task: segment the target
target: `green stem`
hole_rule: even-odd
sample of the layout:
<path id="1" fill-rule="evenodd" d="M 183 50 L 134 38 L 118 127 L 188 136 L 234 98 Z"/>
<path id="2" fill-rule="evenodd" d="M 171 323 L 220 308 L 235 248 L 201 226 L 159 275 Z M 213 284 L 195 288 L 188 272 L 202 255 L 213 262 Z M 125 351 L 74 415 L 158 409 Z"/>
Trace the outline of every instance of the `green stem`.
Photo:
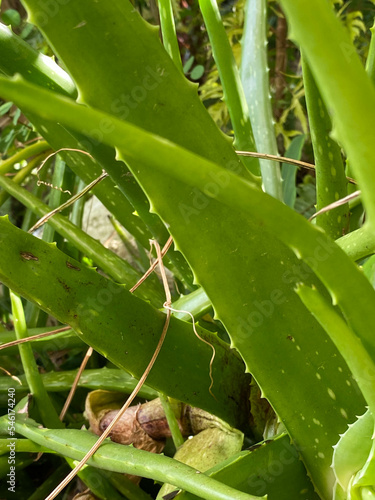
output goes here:
<path id="1" fill-rule="evenodd" d="M 250 119 L 255 139 L 257 150 L 277 156 L 278 152 L 272 114 L 271 100 L 269 91 L 270 85 L 269 81 L 267 57 L 267 12 L 265 0 L 247 0 L 245 11 L 245 18 L 242 44 L 241 79 L 250 114 Z M 260 160 L 260 165 L 264 189 L 269 194 L 283 202 L 283 193 L 280 167 L 278 163 Z"/>
<path id="2" fill-rule="evenodd" d="M 184 443 L 184 439 L 181 433 L 178 423 L 177 419 L 174 412 L 171 404 L 167 396 L 160 392 L 159 395 L 160 400 L 165 414 L 175 447 L 177 449 Z"/>
<path id="3" fill-rule="evenodd" d="M 224 94 L 224 99 L 227 105 L 234 131 L 235 140 L 234 143 L 236 149 L 246 151 L 255 151 L 256 147 L 251 125 L 248 108 L 235 59 L 222 22 L 216 0 L 200 0 L 199 3 L 207 30 L 211 42 L 213 54 L 219 72 Z M 242 158 L 245 164 L 254 175 L 259 175 L 260 171 L 259 160 L 255 158 Z"/>
<path id="4" fill-rule="evenodd" d="M 325 105 L 322 100 L 312 74 L 304 56 L 302 59 L 303 77 L 311 137 L 314 153 L 317 196 L 317 211 L 348 195 L 347 194 L 347 182 L 343 162 L 341 156 L 341 150 L 337 143 L 330 136 L 332 126 L 330 117 Z M 337 239 L 347 232 L 349 221 L 349 206 L 346 204 L 316 217 L 316 224 L 323 228 L 332 239 Z"/>
<path id="5" fill-rule="evenodd" d="M 25 160 L 33 156 L 37 155 L 46 151 L 50 149 L 49 144 L 45 141 L 39 141 L 38 143 L 32 144 L 21 150 L 8 159 L 4 160 L 0 163 L 0 176 L 10 172 L 16 163 L 20 163 Z"/>
<path id="6" fill-rule="evenodd" d="M 182 65 L 178 42 L 177 40 L 174 20 L 171 0 L 158 0 L 159 12 L 160 17 L 161 29 L 163 41 L 164 46 L 177 68 L 182 71 Z"/>
<path id="7" fill-rule="evenodd" d="M 297 286 L 296 291 L 302 301 L 329 335 L 348 365 L 369 406 L 370 411 L 375 415 L 375 396 L 374 385 L 375 365 L 373 360 L 359 338 L 354 333 L 343 319 L 315 288 L 311 288 L 305 285 L 301 284 Z M 333 393 L 331 396 L 334 401 L 336 397 Z"/>
<path id="8" fill-rule="evenodd" d="M 58 417 L 57 413 L 50 400 L 47 392 L 44 386 L 30 345 L 26 343 L 19 345 L 19 351 L 27 382 L 32 393 L 44 424 L 56 428 L 61 428 L 62 424 Z M 11 291 L 10 293 L 15 331 L 18 340 L 28 336 L 23 307 L 20 297 Z"/>

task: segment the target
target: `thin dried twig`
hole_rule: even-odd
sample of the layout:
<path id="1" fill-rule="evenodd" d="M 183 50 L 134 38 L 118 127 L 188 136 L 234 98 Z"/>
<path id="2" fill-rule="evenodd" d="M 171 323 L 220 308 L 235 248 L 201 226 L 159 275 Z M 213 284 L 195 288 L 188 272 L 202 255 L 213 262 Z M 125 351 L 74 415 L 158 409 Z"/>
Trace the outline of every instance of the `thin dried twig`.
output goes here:
<path id="1" fill-rule="evenodd" d="M 40 140 L 43 140 L 43 137 L 41 136 L 39 136 L 24 142 L 17 141 L 17 147 L 22 148 L 23 148 L 27 145 L 32 144 L 30 143 L 36 142 Z"/>
<path id="2" fill-rule="evenodd" d="M 39 166 L 36 171 L 36 174 L 38 178 L 37 184 L 38 186 L 43 185 L 47 186 L 60 191 L 63 193 L 67 193 L 71 196 L 71 192 L 68 190 L 64 190 L 60 187 L 58 187 L 48 182 L 39 179 L 39 174 L 41 170 L 44 166 L 48 160 L 57 154 L 62 151 L 70 151 L 79 152 L 83 154 L 85 154 L 91 157 L 92 159 L 92 156 L 88 153 L 82 150 L 71 148 L 62 148 L 58 150 L 53 152 L 44 159 Z"/>
<path id="3" fill-rule="evenodd" d="M 358 190 L 340 199 L 324 207 L 314 214 L 308 219 L 310 221 L 322 214 L 339 207 L 356 198 L 360 196 L 362 191 Z"/>
<path id="4" fill-rule="evenodd" d="M 38 176 L 41 169 L 42 169 L 45 164 L 50 158 L 63 151 L 67 151 L 78 152 L 86 155 L 93 159 L 92 155 L 89 153 L 83 150 L 72 148 L 60 148 L 59 150 L 55 151 L 45 158 L 45 159 L 38 168 L 36 172 Z M 40 181 L 40 183 L 43 183 L 43 181 Z"/>
<path id="5" fill-rule="evenodd" d="M 166 335 L 170 321 L 171 313 L 170 309 L 166 308 L 167 312 L 165 322 L 161 336 L 151 359 L 147 367 L 135 388 L 117 415 L 100 437 L 95 444 L 84 457 L 70 473 L 53 491 L 45 500 L 53 500 L 76 475 L 97 450 L 108 436 L 113 428 L 128 408 L 134 399 L 144 383 L 152 368 L 160 351 Z M 150 240 L 151 245 L 155 245 L 157 256 L 157 261 L 159 265 L 166 296 L 165 306 L 170 306 L 171 302 L 171 296 L 165 271 L 162 260 L 162 253 L 159 245 L 155 240 Z"/>
<path id="6" fill-rule="evenodd" d="M 81 364 L 74 380 L 71 388 L 69 392 L 68 396 L 62 409 L 59 417 L 62 422 L 64 418 L 72 400 L 82 374 L 93 352 L 93 348 L 89 347 Z"/>
<path id="7" fill-rule="evenodd" d="M 274 161 L 283 163 L 287 163 L 305 168 L 310 170 L 314 172 L 316 168 L 314 164 L 312 164 L 298 160 L 280 156 L 263 153 L 252 152 L 242 151 L 235 151 L 240 156 L 247 156 L 252 157 Z M 349 183 L 356 184 L 358 183 L 354 179 L 350 177 L 346 177 Z"/>
<path id="8" fill-rule="evenodd" d="M 11 374 L 9 371 L 4 368 L 0 366 L 0 370 L 1 370 L 5 373 L 11 378 L 16 381 L 21 385 L 22 385 L 22 381 L 16 376 Z"/>
<path id="9" fill-rule="evenodd" d="M 66 401 L 60 415 L 60 420 L 64 420 L 63 419 L 74 395 L 80 379 L 89 359 L 93 353 L 93 349 L 90 347 L 87 352 L 82 362 L 69 393 Z M 150 267 L 138 282 L 130 290 L 131 293 L 149 276 L 159 263 L 158 258 L 155 262 L 150 265 Z M 164 257 L 164 256 L 170 247 L 173 240 L 173 238 L 169 237 L 161 252 L 161 256 Z"/>
<path id="10" fill-rule="evenodd" d="M 45 215 L 31 228 L 29 229 L 28 233 L 32 233 L 41 226 L 48 221 L 51 217 L 60 212 L 66 208 L 71 205 L 88 192 L 109 175 L 103 170 L 102 174 L 88 185 L 81 191 L 75 195 L 66 202 Z"/>
<path id="11" fill-rule="evenodd" d="M 27 337 L 6 343 L 7 344 L 0 345 L 0 350 L 5 349 L 5 348 L 14 346 L 31 341 L 46 337 L 51 336 L 55 334 L 70 330 L 73 329 L 69 326 L 67 326 L 55 330 Z"/>
<path id="12" fill-rule="evenodd" d="M 129 290 L 132 294 L 145 280 L 154 270 L 157 266 L 158 264 L 158 260 L 155 260 L 155 262 L 151 264 L 149 268 L 136 284 Z M 168 239 L 161 252 L 162 258 L 166 254 L 170 247 L 173 241 L 173 239 L 171 235 Z"/>

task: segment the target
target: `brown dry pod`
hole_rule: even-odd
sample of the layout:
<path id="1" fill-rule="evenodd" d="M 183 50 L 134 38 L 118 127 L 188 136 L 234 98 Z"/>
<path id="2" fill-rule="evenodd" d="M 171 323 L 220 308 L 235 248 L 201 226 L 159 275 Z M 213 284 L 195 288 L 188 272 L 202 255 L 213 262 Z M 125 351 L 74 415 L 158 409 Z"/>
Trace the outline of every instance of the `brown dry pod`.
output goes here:
<path id="1" fill-rule="evenodd" d="M 137 417 L 140 410 L 141 405 L 129 407 L 116 424 L 110 434 L 111 440 L 118 443 L 128 445 L 132 444 L 134 447 L 155 453 L 161 453 L 165 444 L 165 439 L 162 438 L 157 440 L 150 436 L 142 427 L 139 422 Z M 99 424 L 100 435 L 102 434 L 117 415 L 119 410 L 111 410 L 104 415 Z"/>
<path id="2" fill-rule="evenodd" d="M 129 407 L 122 416 L 111 431 L 110 438 L 115 442 L 127 445 L 131 444 L 137 448 L 159 453 L 163 450 L 166 438 L 171 436 L 170 431 L 160 399 L 157 398 L 149 402 L 136 406 Z M 108 391 L 97 390 L 87 394 L 85 414 L 89 421 L 91 430 L 96 434 L 101 435 L 118 413 L 122 405 L 119 401 L 123 399 L 123 394 L 112 393 Z M 227 426 L 223 421 L 200 409 L 178 402 L 171 401 L 171 405 L 183 436 L 195 435 L 208 428 Z"/>

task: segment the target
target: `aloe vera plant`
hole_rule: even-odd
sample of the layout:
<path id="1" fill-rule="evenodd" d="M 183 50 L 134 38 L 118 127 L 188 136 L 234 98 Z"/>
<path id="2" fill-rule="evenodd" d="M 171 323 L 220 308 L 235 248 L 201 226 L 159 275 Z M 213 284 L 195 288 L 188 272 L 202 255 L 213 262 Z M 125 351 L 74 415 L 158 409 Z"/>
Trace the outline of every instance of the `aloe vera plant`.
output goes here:
<path id="1" fill-rule="evenodd" d="M 168 398 L 199 408 L 215 422 L 226 421 L 220 429 L 205 430 L 179 447 L 175 459 L 105 441 L 79 476 L 98 497 L 145 498 L 145 491 L 113 475 L 118 472 L 142 476 L 164 483 L 158 498 L 168 493 L 180 498 L 247 499 L 266 496 L 271 499 L 363 499 L 375 494 L 373 430 L 374 426 L 375 324 L 372 256 L 375 252 L 374 155 L 372 132 L 375 110 L 372 64 L 375 42 L 371 41 L 366 72 L 347 33 L 328 1 L 281 0 L 293 39 L 302 53 L 307 109 L 316 165 L 317 209 L 323 208 L 348 194 L 348 174 L 358 182 L 366 223 L 350 221 L 351 206 L 343 204 L 309 222 L 293 209 L 296 195 L 295 176 L 266 159 L 238 155 L 234 149 L 278 155 L 272 120 L 267 62 L 267 13 L 265 0 L 247 0 L 241 67 L 239 71 L 215 0 L 199 0 L 235 137 L 224 137 L 201 102 L 196 88 L 182 72 L 171 2 L 159 1 L 163 47 L 157 32 L 128 0 L 59 2 L 23 0 L 30 22 L 37 26 L 59 63 L 39 53 L 4 25 L 0 26 L 0 96 L 20 109 L 44 139 L 24 152 L 11 155 L 0 164 L 0 197 L 6 193 L 28 208 L 21 230 L 4 217 L 0 218 L 0 280 L 10 291 L 13 307 L 9 317 L 16 326 L 16 338 L 48 331 L 42 310 L 72 330 L 30 343 L 49 373 L 39 374 L 29 346 L 20 347 L 21 360 L 11 366 L 16 357 L 15 346 L 4 351 L 1 388 L 18 400 L 31 390 L 36 406 L 27 406 L 30 419 L 19 406 L 10 427 L 16 435 L 16 476 L 29 466 L 26 452 L 56 453 L 60 464 L 80 460 L 96 440 L 89 430 L 64 429 L 56 414 L 76 372 L 56 372 L 48 350 L 70 349 L 80 360 L 86 343 L 98 353 L 77 384 L 82 398 L 91 389 L 131 392 L 152 357 L 165 322 L 163 288 L 154 275 L 133 294 L 129 291 L 147 268 L 148 239 L 154 238 L 163 246 L 171 234 L 174 244 L 165 257 L 165 264 L 176 282 L 171 322 L 162 349 L 139 396 L 152 399 L 160 395 L 178 448 L 181 439 Z M 113 254 L 83 230 L 79 212 L 51 217 L 40 239 L 29 233 L 33 218 L 47 214 L 50 208 L 41 200 L 37 185 L 32 194 L 23 181 L 44 158 L 49 147 L 58 152 L 61 164 L 55 164 L 54 186 L 63 189 L 93 182 L 104 170 L 108 176 L 92 190 L 120 224 L 138 245 L 129 262 Z M 86 421 L 76 397 L 65 422 L 74 428 Z M 7 420 L 5 415 L 0 422 L 0 451 L 6 456 Z M 5 176 L 33 154 L 35 158 L 13 179 Z M 290 156 L 298 156 L 303 143 L 299 139 L 290 146 Z M 102 488 L 95 489 L 96 474 L 104 474 Z M 0 331 L 2 345 L 15 337 Z M 241 451 L 243 434 L 249 441 L 249 450 Z M 1 463 L 0 472 L 6 477 L 6 463 Z M 25 309 L 19 296 L 28 300 Z"/>

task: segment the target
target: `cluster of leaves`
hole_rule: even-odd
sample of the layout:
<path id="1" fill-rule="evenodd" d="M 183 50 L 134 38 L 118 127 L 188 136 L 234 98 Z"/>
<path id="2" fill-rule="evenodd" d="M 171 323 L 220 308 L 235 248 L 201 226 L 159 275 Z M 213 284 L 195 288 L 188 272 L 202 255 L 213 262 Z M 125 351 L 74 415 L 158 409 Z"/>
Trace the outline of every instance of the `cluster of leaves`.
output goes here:
<path id="1" fill-rule="evenodd" d="M 0 475 L 10 478 L 0 495 L 16 490 L 19 497 L 44 498 L 95 444 L 97 438 L 82 425 L 102 433 L 123 399 L 136 387 L 169 325 L 164 344 L 139 394 L 139 401 L 161 398 L 144 421 L 144 407 L 130 410 L 130 430 L 148 430 L 142 440 L 159 450 L 160 439 L 173 436 L 164 456 L 131 446 L 132 434 L 114 444 L 106 440 L 78 475 L 85 485 L 75 482 L 66 495 L 72 496 L 87 486 L 97 498 L 190 498 L 251 500 L 267 495 L 269 499 L 368 498 L 375 494 L 373 433 L 375 353 L 374 272 L 375 176 L 371 129 L 375 112 L 374 68 L 362 63 L 374 59 L 375 45 L 368 32 L 372 13 L 361 4 L 334 2 L 335 13 L 326 0 L 270 2 L 267 17 L 262 0 L 242 2 L 216 4 L 215 0 L 175 4 L 176 32 L 169 0 L 152 3 L 115 0 L 111 2 L 24 0 L 31 20 L 38 24 L 44 37 L 13 10 L 4 11 L 0 28 L 0 62 L 3 123 L 0 203 L 10 214 L 19 215 L 6 200 L 15 199 L 27 209 L 15 226 L 5 217 L 0 218 L 1 344 L 16 340 L 1 357 Z M 110 212 L 113 227 L 129 253 L 125 260 L 82 230 L 84 194 L 92 190 Z M 308 117 L 316 167 L 316 191 L 312 176 L 296 187 L 296 167 L 250 156 L 238 156 L 231 143 L 232 136 L 237 150 L 275 154 L 286 150 L 291 160 L 300 158 Z M 156 275 L 141 279 L 149 267 L 148 248 L 150 238 L 165 244 L 165 262 L 173 295 L 169 298 Z M 363 193 L 353 206 L 337 202 L 351 191 L 346 178 L 357 180 Z M 159 494 L 143 482 L 139 487 L 124 473 L 164 483 Z M 324 210 L 312 225 L 296 212 L 311 216 L 315 205 Z M 74 380 L 79 386 L 67 411 L 64 404 Z M 48 225 L 36 230 L 34 221 L 48 214 Z M 296 45 L 287 41 L 285 11 Z M 157 23 L 160 14 L 164 48 L 160 43 Z M 184 442 L 180 429 L 195 437 Z M 274 76 L 269 86 L 267 58 Z M 200 80 L 200 96 L 190 80 Z M 251 71 L 246 71 L 245 57 L 251 57 Z M 89 420 L 94 399 L 96 421 Z M 162 421 L 163 433 L 150 429 Z M 32 344 L 19 342 L 29 336 L 35 337 Z M 277 123 L 274 129 L 270 91 Z M 66 72 L 49 56 L 52 52 Z M 283 138 L 277 151 L 276 135 Z M 168 249 L 171 234 L 176 245 Z M 36 452 L 44 455 L 34 464 Z"/>

